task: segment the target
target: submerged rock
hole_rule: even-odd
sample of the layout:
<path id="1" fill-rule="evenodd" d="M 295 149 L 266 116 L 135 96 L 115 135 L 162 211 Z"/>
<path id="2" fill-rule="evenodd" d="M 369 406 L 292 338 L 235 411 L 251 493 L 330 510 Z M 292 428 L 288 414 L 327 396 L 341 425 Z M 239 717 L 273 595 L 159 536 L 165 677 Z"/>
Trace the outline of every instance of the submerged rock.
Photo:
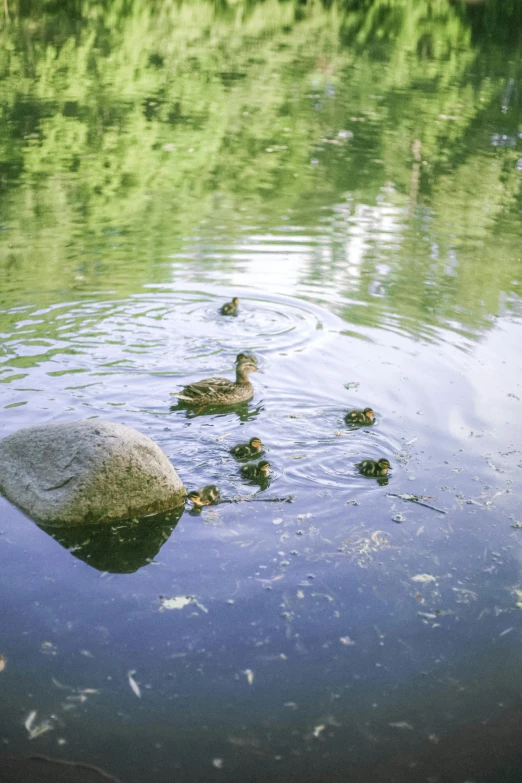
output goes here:
<path id="1" fill-rule="evenodd" d="M 127 426 L 98 420 L 86 420 L 28 427 L 0 440 L 0 490 L 10 501 L 43 525 L 74 525 L 110 523 L 160 513 L 181 506 L 186 492 L 182 483 L 167 457 L 150 438 Z"/>

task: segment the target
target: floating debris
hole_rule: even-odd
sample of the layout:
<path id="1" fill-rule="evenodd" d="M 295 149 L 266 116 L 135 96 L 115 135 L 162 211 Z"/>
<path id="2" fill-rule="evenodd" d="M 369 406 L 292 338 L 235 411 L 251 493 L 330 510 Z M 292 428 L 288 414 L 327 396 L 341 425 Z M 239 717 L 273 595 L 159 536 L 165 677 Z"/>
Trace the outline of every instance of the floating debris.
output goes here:
<path id="1" fill-rule="evenodd" d="M 224 759 L 220 758 L 214 758 L 212 761 L 213 766 L 218 769 L 222 769 L 224 763 Z"/>
<path id="2" fill-rule="evenodd" d="M 66 703 L 69 702 L 73 703 L 73 705 L 80 704 L 84 703 L 87 699 L 87 695 L 81 694 L 75 694 L 71 695 L 66 696 Z"/>
<path id="3" fill-rule="evenodd" d="M 468 604 L 472 601 L 478 600 L 478 594 L 474 591 L 467 589 L 463 588 L 451 587 L 454 592 L 459 594 L 456 599 L 457 603 L 461 603 Z"/>
<path id="4" fill-rule="evenodd" d="M 319 739 L 321 734 L 325 729 L 327 727 L 323 724 L 317 725 L 319 726 L 314 727 L 313 734 L 314 737 Z"/>
<path id="5" fill-rule="evenodd" d="M 399 513 L 393 516 L 392 519 L 395 523 L 401 523 L 405 521 L 407 521 L 406 520 L 405 516 Z"/>
<path id="6" fill-rule="evenodd" d="M 229 503 L 256 502 L 269 502 L 280 503 L 284 502 L 291 503 L 295 501 L 295 496 L 291 495 L 282 497 L 257 497 L 253 495 L 241 496 L 230 498 L 222 498 L 219 502 L 220 504 Z"/>
<path id="7" fill-rule="evenodd" d="M 162 599 L 160 610 L 180 610 L 192 603 L 194 596 L 176 596 L 171 598 L 166 599 Z"/>
<path id="8" fill-rule="evenodd" d="M 208 609 L 202 604 L 198 600 L 196 596 L 174 596 L 170 598 L 165 598 L 160 596 L 161 603 L 159 611 L 170 610 L 180 610 L 191 604 L 193 604 L 205 613 L 208 614 Z"/>
<path id="9" fill-rule="evenodd" d="M 0 672 L 4 671 L 5 668 L 7 663 L 7 659 L 5 655 L 0 654 Z"/>
<path id="10" fill-rule="evenodd" d="M 375 530 L 371 535 L 371 539 L 374 543 L 379 545 L 387 543 L 387 541 L 385 537 L 384 536 L 384 531 L 379 530 Z M 379 538 L 379 536 L 381 533 L 383 537 Z"/>
<path id="11" fill-rule="evenodd" d="M 411 576 L 411 581 L 422 583 L 436 582 L 437 578 L 435 576 L 425 573 L 421 573 L 423 574 L 418 574 L 412 577 Z"/>
<path id="12" fill-rule="evenodd" d="M 30 732 L 32 727 L 32 725 L 37 715 L 37 711 L 32 711 L 27 717 L 25 722 L 24 725 L 27 731 Z"/>
<path id="13" fill-rule="evenodd" d="M 380 550 L 389 546 L 388 540 L 385 536 L 384 531 L 378 530 L 374 531 L 369 536 L 360 528 L 351 528 L 349 537 L 343 540 L 337 551 L 350 556 L 355 560 L 360 567 L 368 567 L 372 560 L 372 554 Z"/>
<path id="14" fill-rule="evenodd" d="M 254 674 L 252 670 L 251 669 L 247 669 L 242 672 L 244 673 L 247 678 L 249 685 L 252 685 L 254 681 Z"/>
<path id="15" fill-rule="evenodd" d="M 34 739 L 49 731 L 54 729 L 54 725 L 51 721 L 47 720 L 42 721 L 41 724 L 33 725 L 37 715 L 37 711 L 32 711 L 26 719 L 24 725 L 29 735 L 29 740 Z"/>
<path id="16" fill-rule="evenodd" d="M 135 680 L 133 676 L 136 672 L 135 670 L 130 670 L 127 675 L 129 684 L 132 690 L 137 697 L 141 699 L 141 690 L 139 686 Z"/>
<path id="17" fill-rule="evenodd" d="M 44 654 L 51 655 L 56 655 L 57 653 L 57 649 L 53 643 L 48 641 L 44 641 L 41 645 L 40 647 L 40 651 Z"/>
<path id="18" fill-rule="evenodd" d="M 272 520 L 272 523 L 277 526 L 278 525 L 282 524 L 283 520 L 282 518 L 277 518 Z"/>
<path id="19" fill-rule="evenodd" d="M 413 726 L 409 723 L 405 721 L 400 721 L 398 722 L 391 722 L 387 724 L 391 727 L 396 728 L 403 730 L 405 729 L 413 731 Z"/>
<path id="20" fill-rule="evenodd" d="M 340 637 L 339 641 L 344 645 L 347 646 L 354 646 L 355 642 L 348 636 L 343 636 L 345 637 Z"/>
<path id="21" fill-rule="evenodd" d="M 396 497 L 408 501 L 413 502 L 431 509 L 443 514 L 447 513 L 445 510 L 441 509 L 423 501 L 431 498 L 428 496 L 418 496 L 406 493 L 390 493 L 390 492 L 386 494 L 392 497 Z"/>

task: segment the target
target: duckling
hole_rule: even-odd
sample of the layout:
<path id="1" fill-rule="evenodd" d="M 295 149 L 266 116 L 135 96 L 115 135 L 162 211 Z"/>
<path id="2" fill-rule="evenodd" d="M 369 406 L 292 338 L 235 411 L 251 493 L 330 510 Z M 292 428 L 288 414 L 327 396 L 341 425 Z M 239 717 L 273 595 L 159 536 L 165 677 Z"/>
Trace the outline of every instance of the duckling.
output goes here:
<path id="1" fill-rule="evenodd" d="M 382 477 L 386 476 L 391 467 L 389 460 L 385 458 L 382 458 L 377 461 L 369 459 L 355 464 L 359 468 L 359 472 L 363 475 L 371 477 Z"/>
<path id="2" fill-rule="evenodd" d="M 248 443 L 244 443 L 238 444 L 230 449 L 231 454 L 238 459 L 253 458 L 262 452 L 263 446 L 259 437 L 252 437 Z"/>
<path id="3" fill-rule="evenodd" d="M 199 508 L 217 503 L 220 499 L 220 489 L 215 485 L 208 485 L 199 490 L 194 490 L 188 493 L 187 498 L 193 503 L 195 508 Z"/>
<path id="4" fill-rule="evenodd" d="M 255 481 L 259 483 L 264 483 L 268 481 L 270 476 L 269 472 L 270 464 L 267 460 L 263 460 L 258 463 L 253 463 L 245 465 L 241 467 L 241 472 L 244 477 L 252 481 Z"/>
<path id="5" fill-rule="evenodd" d="M 246 361 L 253 364 L 257 366 L 257 358 L 252 354 L 246 354 L 242 352 L 236 356 L 235 361 L 236 365 Z"/>
<path id="6" fill-rule="evenodd" d="M 375 420 L 373 408 L 367 407 L 364 409 L 356 409 L 348 411 L 345 417 L 346 424 L 353 425 L 366 425 L 373 424 Z"/>
<path id="7" fill-rule="evenodd" d="M 239 301 L 237 297 L 234 297 L 231 302 L 225 303 L 220 309 L 220 313 L 223 315 L 237 315 L 238 305 Z"/>
<path id="8" fill-rule="evenodd" d="M 247 401 L 254 395 L 254 388 L 249 380 L 249 373 L 258 372 L 257 367 L 253 363 L 245 361 L 239 363 L 236 368 L 236 380 L 232 381 L 224 378 L 216 377 L 208 378 L 188 385 L 182 388 L 180 392 L 175 392 L 171 394 L 177 397 L 179 401 L 201 409 L 213 405 L 232 405 Z"/>

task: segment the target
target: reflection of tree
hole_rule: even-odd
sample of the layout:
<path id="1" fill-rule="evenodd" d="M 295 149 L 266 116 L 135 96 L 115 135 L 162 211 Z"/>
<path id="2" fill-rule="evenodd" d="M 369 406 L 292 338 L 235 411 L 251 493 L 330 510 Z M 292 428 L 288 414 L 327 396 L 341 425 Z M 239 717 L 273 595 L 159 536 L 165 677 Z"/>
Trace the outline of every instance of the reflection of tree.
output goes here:
<path id="1" fill-rule="evenodd" d="M 337 284 L 359 300 L 368 299 L 368 281 L 378 283 L 397 314 L 417 322 L 451 319 L 476 325 L 495 312 L 500 292 L 511 287 L 513 254 L 519 239 L 500 231 L 506 213 L 518 206 L 519 192 L 516 147 L 490 145 L 492 130 L 516 140 L 520 108 L 518 89 L 506 90 L 506 72 L 516 86 L 520 70 L 518 49 L 507 53 L 520 12 L 515 2 L 466 7 L 443 0 L 366 0 L 324 3 L 189 0 L 151 4 L 147 1 L 32 6 L 30 16 L 20 1 L 10 5 L 11 21 L 0 30 L 0 195 L 3 200 L 1 220 L 9 226 L 9 247 L 0 258 L 0 297 L 30 274 L 42 288 L 100 286 L 129 265 L 128 274 L 119 276 L 121 290 L 134 290 L 140 281 L 162 280 L 169 270 L 151 267 L 151 259 L 171 254 L 182 237 L 192 234 L 202 218 L 219 214 L 219 221 L 232 235 L 241 224 L 243 211 L 275 221 L 290 207 L 301 225 L 317 225 L 318 210 L 327 204 L 344 206 L 347 193 L 350 216 L 360 207 L 378 209 L 385 202 L 401 228 L 392 244 L 376 244 L 370 235 L 358 269 L 359 290 L 355 291 L 340 245 L 349 241 L 349 226 L 339 226 L 331 247 Z M 382 300 L 370 298 L 362 318 L 372 324 L 381 318 Z M 311 265 L 310 276 L 317 281 L 333 273 L 320 262 Z M 376 267 L 386 259 L 393 270 L 385 281 L 379 281 Z M 409 216 L 413 181 L 416 205 Z M 353 139 L 337 137 L 342 130 L 353 133 Z M 38 246 L 37 269 L 30 250 Z"/>

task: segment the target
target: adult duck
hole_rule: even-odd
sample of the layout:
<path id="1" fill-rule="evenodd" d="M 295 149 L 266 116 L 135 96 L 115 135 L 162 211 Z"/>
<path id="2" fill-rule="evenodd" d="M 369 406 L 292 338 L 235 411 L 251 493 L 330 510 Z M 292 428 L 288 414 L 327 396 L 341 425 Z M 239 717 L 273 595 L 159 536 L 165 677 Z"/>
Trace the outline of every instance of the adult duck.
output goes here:
<path id="1" fill-rule="evenodd" d="M 200 408 L 204 407 L 233 405 L 247 401 L 254 395 L 254 388 L 249 379 L 249 373 L 258 372 L 257 367 L 251 362 L 245 361 L 237 364 L 236 369 L 236 380 L 232 381 L 228 379 L 219 377 L 213 377 L 201 380 L 183 387 L 179 392 L 172 393 L 180 402 Z"/>

